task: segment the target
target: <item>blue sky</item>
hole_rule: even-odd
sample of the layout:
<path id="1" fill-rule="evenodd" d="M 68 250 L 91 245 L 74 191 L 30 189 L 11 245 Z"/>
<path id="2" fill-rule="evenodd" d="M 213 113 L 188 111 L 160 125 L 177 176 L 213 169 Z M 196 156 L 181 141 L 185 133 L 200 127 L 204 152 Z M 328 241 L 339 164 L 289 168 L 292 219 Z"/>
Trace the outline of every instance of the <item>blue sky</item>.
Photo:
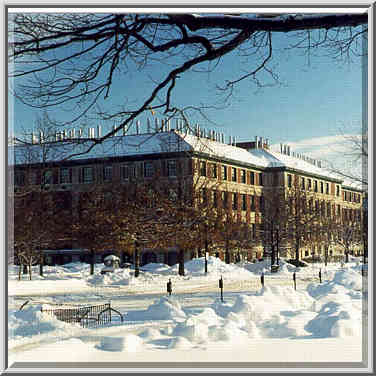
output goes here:
<path id="1" fill-rule="evenodd" d="M 283 53 L 283 36 L 275 35 L 274 40 L 272 65 L 283 85 L 263 88 L 259 91 L 253 82 L 243 81 L 237 87 L 228 107 L 215 110 L 207 110 L 208 117 L 220 127 L 213 126 L 200 118 L 200 123 L 203 127 L 220 129 L 227 135 L 236 136 L 238 141 L 253 139 L 255 135 L 269 138 L 271 143 L 291 142 L 325 136 L 332 136 L 341 133 L 360 133 L 362 117 L 362 74 L 361 59 L 356 59 L 351 63 L 336 61 L 328 57 L 320 56 L 311 56 L 310 61 L 295 50 Z M 174 97 L 177 104 L 181 106 L 199 106 L 203 103 L 215 104 L 219 96 L 214 86 L 223 84 L 225 80 L 237 78 L 247 66 L 237 55 L 226 57 L 212 73 L 187 72 L 178 81 Z M 117 80 L 112 89 L 112 97 L 103 103 L 111 109 L 122 103 L 125 97 L 136 102 L 143 100 L 150 86 L 139 73 L 134 72 L 129 76 Z M 25 106 L 16 100 L 14 104 L 14 110 L 10 109 L 10 125 L 14 122 L 16 133 L 22 127 L 33 129 L 38 111 Z M 49 113 L 55 119 L 62 120 L 72 113 L 53 108 Z M 148 71 L 149 75 L 158 76 L 167 70 L 167 64 Z M 91 126 L 101 123 L 95 119 L 88 120 Z M 140 118 L 142 123 L 146 123 L 146 115 Z M 252 59 L 248 65 L 252 68 Z M 325 51 L 319 51 L 323 56 Z M 161 119 L 163 114 L 157 114 Z"/>

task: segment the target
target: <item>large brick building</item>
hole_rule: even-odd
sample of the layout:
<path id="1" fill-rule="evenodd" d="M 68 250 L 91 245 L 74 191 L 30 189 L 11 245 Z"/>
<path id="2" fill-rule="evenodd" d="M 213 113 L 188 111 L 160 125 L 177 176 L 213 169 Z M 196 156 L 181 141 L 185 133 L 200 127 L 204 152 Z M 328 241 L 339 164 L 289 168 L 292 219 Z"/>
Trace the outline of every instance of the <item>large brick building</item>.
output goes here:
<path id="1" fill-rule="evenodd" d="M 215 132 L 204 132 L 197 127 L 192 131 L 186 131 L 178 122 L 175 130 L 171 128 L 168 122 L 164 122 L 153 132 L 148 122 L 146 132 L 141 132 L 139 122 L 134 135 L 114 136 L 97 145 L 88 153 L 80 154 L 95 137 L 94 128 L 89 129 L 88 136 L 84 137 L 82 131 L 56 134 L 53 141 L 45 142 L 42 134 L 39 141 L 34 136 L 30 145 L 12 145 L 10 156 L 10 167 L 14 166 L 14 182 L 16 190 L 26 185 L 43 186 L 43 188 L 61 192 L 73 207 L 80 192 L 86 191 L 93 184 L 106 182 L 110 184 L 115 181 L 126 184 L 132 184 L 136 181 L 155 178 L 156 174 L 168 186 L 175 184 L 177 180 L 188 190 L 200 186 L 210 201 L 227 205 L 241 217 L 255 234 L 262 224 L 265 207 L 265 193 L 275 190 L 287 191 L 298 181 L 301 189 L 310 193 L 317 205 L 324 207 L 327 212 L 344 221 L 361 221 L 361 213 L 363 194 L 361 189 L 323 168 L 320 162 L 292 152 L 288 146 L 281 144 L 279 152 L 272 151 L 266 139 L 256 137 L 252 142 L 236 142 L 233 138 L 225 144 L 223 135 Z M 323 249 L 320 244 L 312 244 L 301 249 L 301 258 L 323 254 Z M 254 243 L 247 257 L 251 259 L 262 256 L 263 248 L 262 242 L 254 237 Z M 140 259 L 144 262 L 166 262 L 162 255 L 148 253 L 146 249 Z M 329 251 L 334 254 L 343 252 L 340 247 L 334 247 Z M 292 252 L 289 246 L 285 244 L 285 255 Z M 354 252 L 361 253 L 361 247 L 357 247 Z M 172 258 L 168 263 L 172 263 L 176 260 Z"/>

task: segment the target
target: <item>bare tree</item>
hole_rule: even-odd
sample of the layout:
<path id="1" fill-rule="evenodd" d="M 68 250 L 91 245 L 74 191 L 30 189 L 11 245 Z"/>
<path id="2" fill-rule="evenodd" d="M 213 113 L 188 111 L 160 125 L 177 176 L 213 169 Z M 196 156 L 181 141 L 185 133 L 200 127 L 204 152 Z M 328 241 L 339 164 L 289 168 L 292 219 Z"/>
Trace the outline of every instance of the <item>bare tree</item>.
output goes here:
<path id="1" fill-rule="evenodd" d="M 337 243 L 343 248 L 345 255 L 345 262 L 347 263 L 349 260 L 349 254 L 353 252 L 351 252 L 351 248 L 357 245 L 361 244 L 362 237 L 361 226 L 361 222 L 360 218 L 344 218 L 343 222 L 338 229 L 337 236 Z M 355 214 L 349 214 L 345 216 L 355 216 Z"/>
<path id="2" fill-rule="evenodd" d="M 22 196 L 15 197 L 14 225 L 13 244 L 16 259 L 21 271 L 22 266 L 28 266 L 30 281 L 32 278 L 32 266 L 40 264 L 40 274 L 43 275 L 42 267 L 43 265 L 43 250 L 53 245 L 58 235 L 58 231 L 55 220 L 57 215 L 56 208 L 52 195 L 48 192 L 40 191 L 42 192 L 29 192 Z"/>
<path id="3" fill-rule="evenodd" d="M 305 246 L 310 245 L 313 234 L 315 234 L 315 225 L 320 222 L 320 218 L 324 208 L 324 203 L 315 198 L 314 194 L 307 191 L 305 186 L 301 185 L 303 181 L 299 175 L 293 175 L 292 183 L 291 187 L 287 188 L 285 196 L 285 202 L 284 207 L 288 208 L 287 220 L 286 222 L 287 238 L 295 254 L 295 262 L 298 263 L 300 259 L 300 250 Z"/>
<path id="4" fill-rule="evenodd" d="M 252 63 L 243 65 L 245 69 L 217 85 L 229 98 L 235 86 L 241 81 L 249 80 L 259 87 L 271 82 L 262 82 L 267 76 L 272 83 L 279 79 L 272 68 L 273 48 L 273 36 L 278 33 L 293 37 L 288 48 L 310 52 L 316 49 L 326 49 L 335 57 L 340 58 L 363 54 L 361 40 L 367 37 L 367 14 L 278 14 L 271 15 L 241 14 L 234 15 L 224 14 L 129 14 L 15 13 L 9 15 L 9 47 L 10 77 L 15 79 L 14 94 L 21 101 L 35 108 L 68 108 L 74 115 L 59 125 L 70 125 L 90 114 L 116 123 L 115 128 L 106 132 L 101 138 L 92 140 L 89 149 L 122 129 L 128 129 L 139 115 L 146 111 L 161 111 L 170 117 L 180 112 L 173 95 L 182 75 L 193 70 L 212 70 L 226 58 L 235 52 Z M 149 89 L 139 101 L 131 101 L 127 97 L 116 110 L 113 104 L 108 105 L 105 99 L 110 97 L 114 81 L 122 79 L 135 72 L 146 77 L 151 70 L 162 73 L 151 78 Z"/>
<path id="5" fill-rule="evenodd" d="M 289 209 L 287 205 L 288 201 L 286 200 L 284 190 L 274 186 L 275 187 L 265 189 L 263 193 L 265 204 L 262 219 L 263 223 L 260 235 L 265 246 L 270 249 L 271 259 L 271 264 L 272 266 L 279 263 L 280 248 L 287 241 L 287 231 L 288 215 Z"/>

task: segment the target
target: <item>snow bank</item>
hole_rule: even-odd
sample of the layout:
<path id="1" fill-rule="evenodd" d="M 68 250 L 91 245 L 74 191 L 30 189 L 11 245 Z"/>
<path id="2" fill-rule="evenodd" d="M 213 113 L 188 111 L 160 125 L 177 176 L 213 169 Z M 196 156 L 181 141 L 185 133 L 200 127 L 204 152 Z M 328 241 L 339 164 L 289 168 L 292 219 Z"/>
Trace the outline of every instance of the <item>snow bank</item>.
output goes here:
<path id="1" fill-rule="evenodd" d="M 160 263 L 149 263 L 139 268 L 143 271 L 149 272 L 152 273 L 158 273 L 169 272 L 170 270 L 170 266 L 166 264 Z"/>
<path id="2" fill-rule="evenodd" d="M 203 257 L 193 259 L 185 263 L 185 271 L 186 275 L 195 276 L 195 277 L 202 276 L 211 276 L 217 278 L 221 275 L 230 275 L 234 279 L 246 279 L 250 278 L 251 274 L 247 270 L 242 267 L 235 264 L 227 264 L 217 257 L 209 256 L 207 259 L 207 266 L 208 274 L 205 273 L 205 258 Z M 177 269 L 178 265 L 175 265 L 173 268 Z"/>
<path id="3" fill-rule="evenodd" d="M 46 335 L 58 338 L 62 336 L 64 337 L 75 334 L 81 327 L 77 324 L 69 324 L 59 320 L 53 315 L 41 312 L 42 305 L 37 305 L 33 306 L 27 306 L 22 310 L 10 310 L 8 316 L 9 347 L 13 347 L 17 345 L 23 344 L 37 340 L 40 336 L 42 339 Z"/>
<path id="4" fill-rule="evenodd" d="M 133 334 L 129 334 L 121 337 L 116 336 L 114 337 L 105 337 L 101 338 L 100 344 L 95 347 L 99 350 L 108 351 L 121 351 L 134 352 L 139 351 L 143 344 L 143 340 L 140 337 Z"/>
<path id="5" fill-rule="evenodd" d="M 86 282 L 91 286 L 106 285 L 121 285 L 125 286 L 130 284 L 131 278 L 130 271 L 127 269 L 115 269 L 114 272 L 102 274 L 95 274 L 86 278 Z"/>
<path id="6" fill-rule="evenodd" d="M 128 320 L 140 321 L 149 320 L 180 320 L 186 318 L 186 314 L 182 309 L 180 303 L 173 297 L 163 297 L 157 300 L 144 311 L 132 311 L 127 313 L 125 319 Z"/>

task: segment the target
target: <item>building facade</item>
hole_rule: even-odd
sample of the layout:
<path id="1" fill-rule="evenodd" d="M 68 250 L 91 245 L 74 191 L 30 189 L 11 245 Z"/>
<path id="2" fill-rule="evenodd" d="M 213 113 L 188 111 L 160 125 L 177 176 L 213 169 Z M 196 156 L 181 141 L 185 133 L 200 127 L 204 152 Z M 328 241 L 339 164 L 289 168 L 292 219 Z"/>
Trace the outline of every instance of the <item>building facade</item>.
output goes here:
<path id="1" fill-rule="evenodd" d="M 248 224 L 251 234 L 249 241 L 252 245 L 240 256 L 250 260 L 263 257 L 266 250 L 261 234 L 268 217 L 268 205 L 266 201 L 277 191 L 286 198 L 292 190 L 298 186 L 311 206 L 321 210 L 326 219 L 345 223 L 361 223 L 363 191 L 323 168 L 320 162 L 292 152 L 288 146 L 282 144 L 279 152 L 271 150 L 268 140 L 256 137 L 254 141 L 237 142 L 233 139 L 225 144 L 223 136 L 214 132 L 204 132 L 197 127 L 192 132 L 177 125 L 176 129 L 165 127 L 152 132 L 149 123 L 147 131 L 143 133 L 138 130 L 137 134 L 111 137 L 88 153 L 79 154 L 96 138 L 92 129 L 89 133 L 90 137 L 72 138 L 59 136 L 52 142 L 32 142 L 26 145 L 14 145 L 11 149 L 10 169 L 16 193 L 28 186 L 56 192 L 65 205 L 74 209 L 82 192 L 89 191 L 93 185 L 107 183 L 135 184 L 140 181 L 158 179 L 168 188 L 178 184 L 187 192 L 199 191 L 202 198 L 215 207 L 226 207 L 243 222 Z M 306 241 L 300 250 L 300 259 L 324 256 L 325 245 L 312 239 L 310 243 Z M 141 263 L 161 262 L 175 264 L 178 258 L 171 251 L 168 259 L 163 254 L 145 249 L 141 251 Z M 295 257 L 291 241 L 286 240 L 280 245 L 281 256 Z M 333 241 L 333 246 L 328 251 L 330 256 L 343 254 L 344 249 Z M 352 251 L 356 254 L 362 254 L 361 242 L 353 245 Z M 219 244 L 210 251 L 223 257 L 223 250 Z M 196 253 L 192 250 L 187 259 Z"/>

